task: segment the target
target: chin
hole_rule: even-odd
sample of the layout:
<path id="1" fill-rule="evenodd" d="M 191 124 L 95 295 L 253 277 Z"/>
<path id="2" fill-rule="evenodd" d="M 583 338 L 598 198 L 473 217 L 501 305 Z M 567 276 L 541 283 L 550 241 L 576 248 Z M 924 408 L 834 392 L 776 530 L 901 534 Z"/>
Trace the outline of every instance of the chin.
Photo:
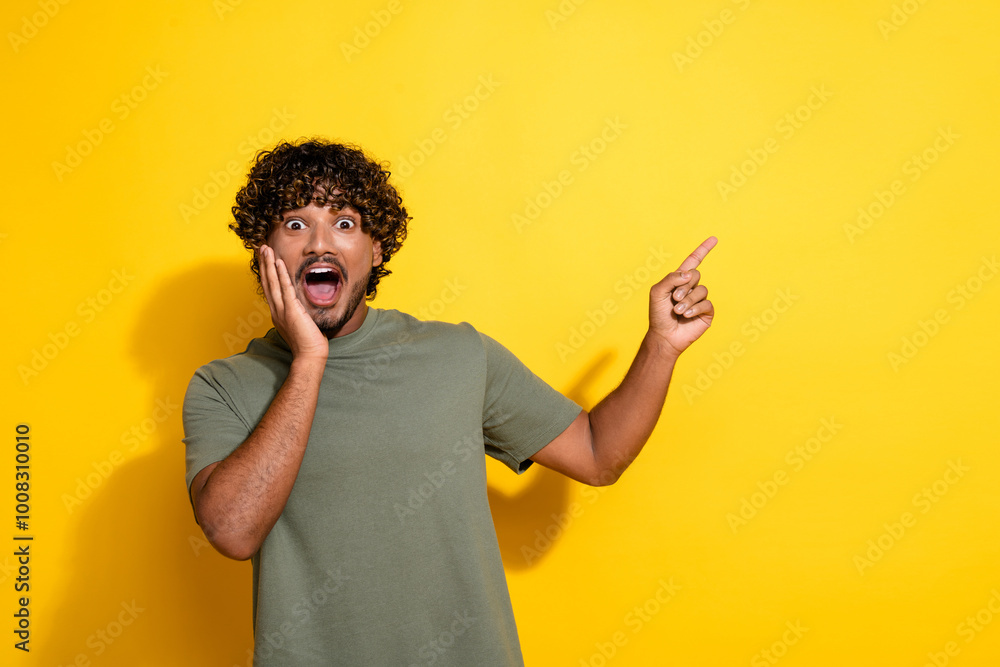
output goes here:
<path id="1" fill-rule="evenodd" d="M 354 315 L 365 298 L 365 291 L 368 281 L 367 276 L 364 281 L 353 285 L 343 285 L 336 302 L 328 306 L 316 306 L 303 297 L 302 301 L 307 304 L 312 312 L 312 319 L 320 330 L 328 337 L 334 337 Z M 337 314 L 336 310 L 343 307 L 343 312 Z"/>

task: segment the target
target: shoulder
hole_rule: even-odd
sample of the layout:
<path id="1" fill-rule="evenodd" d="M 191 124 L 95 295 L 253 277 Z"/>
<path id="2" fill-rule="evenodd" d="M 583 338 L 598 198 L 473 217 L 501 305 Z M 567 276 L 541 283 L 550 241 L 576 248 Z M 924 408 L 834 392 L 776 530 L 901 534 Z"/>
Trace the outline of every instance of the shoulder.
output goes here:
<path id="1" fill-rule="evenodd" d="M 228 393 L 236 393 L 243 387 L 274 383 L 275 379 L 280 382 L 287 374 L 291 361 L 291 354 L 272 328 L 265 336 L 251 340 L 244 351 L 222 358 L 211 361 L 199 367 L 194 373 L 189 384 L 188 393 L 190 394 L 198 387 L 213 387 L 217 390 L 223 389 Z"/>
<path id="2" fill-rule="evenodd" d="M 465 321 L 456 323 L 433 320 L 422 320 L 408 313 L 393 309 L 378 309 L 379 316 L 378 325 L 380 332 L 380 339 L 390 339 L 402 342 L 418 342 L 444 344 L 480 344 L 480 335 L 473 325 Z"/>

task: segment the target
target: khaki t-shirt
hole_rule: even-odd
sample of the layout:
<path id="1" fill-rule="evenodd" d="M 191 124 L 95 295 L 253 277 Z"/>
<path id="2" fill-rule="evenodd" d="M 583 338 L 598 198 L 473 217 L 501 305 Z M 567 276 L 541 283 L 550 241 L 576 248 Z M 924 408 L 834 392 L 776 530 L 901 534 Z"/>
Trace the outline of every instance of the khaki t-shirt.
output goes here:
<path id="1" fill-rule="evenodd" d="M 284 511 L 253 559 L 255 665 L 523 665 L 513 614 L 487 497 L 484 452 L 520 473 L 532 463 L 527 459 L 568 427 L 582 408 L 544 383 L 503 346 L 467 324 L 421 321 L 399 311 L 370 308 L 359 330 L 330 340 L 330 351 L 304 460 Z M 227 456 L 248 437 L 263 416 L 288 373 L 292 353 L 273 328 L 262 338 L 252 340 L 245 352 L 200 367 L 190 382 L 183 407 L 188 488 L 200 469 Z"/>

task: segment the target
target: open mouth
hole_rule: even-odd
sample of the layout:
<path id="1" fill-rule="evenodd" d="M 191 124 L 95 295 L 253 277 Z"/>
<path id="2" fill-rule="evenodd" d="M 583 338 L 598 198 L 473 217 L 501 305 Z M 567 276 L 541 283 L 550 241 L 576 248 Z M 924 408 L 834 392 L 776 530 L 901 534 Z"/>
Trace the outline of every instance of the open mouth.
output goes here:
<path id="1" fill-rule="evenodd" d="M 315 266 L 307 270 L 304 276 L 304 290 L 309 301 L 318 306 L 329 306 L 335 301 L 342 282 L 340 273 L 335 267 Z"/>

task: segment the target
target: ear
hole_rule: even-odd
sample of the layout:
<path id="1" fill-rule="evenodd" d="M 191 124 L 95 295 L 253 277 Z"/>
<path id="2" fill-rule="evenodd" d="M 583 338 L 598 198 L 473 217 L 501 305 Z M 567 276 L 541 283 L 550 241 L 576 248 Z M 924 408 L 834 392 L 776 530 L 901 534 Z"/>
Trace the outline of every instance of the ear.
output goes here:
<path id="1" fill-rule="evenodd" d="M 377 240 L 374 240 L 372 245 L 373 251 L 373 255 L 372 266 L 375 267 L 381 265 L 382 261 L 381 243 Z"/>

